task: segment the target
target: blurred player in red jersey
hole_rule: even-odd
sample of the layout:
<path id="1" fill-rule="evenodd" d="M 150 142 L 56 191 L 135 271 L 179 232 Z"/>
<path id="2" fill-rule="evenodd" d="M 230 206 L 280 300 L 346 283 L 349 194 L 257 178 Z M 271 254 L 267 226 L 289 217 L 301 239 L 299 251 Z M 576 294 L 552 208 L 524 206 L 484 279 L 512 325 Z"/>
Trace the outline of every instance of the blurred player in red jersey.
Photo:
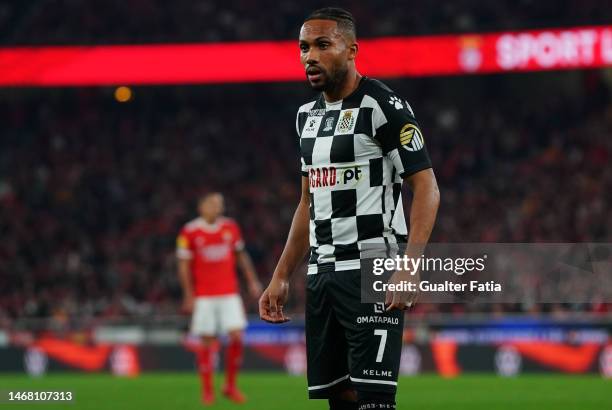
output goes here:
<path id="1" fill-rule="evenodd" d="M 203 196 L 199 201 L 198 208 L 200 216 L 185 225 L 177 239 L 177 255 L 179 262 L 178 274 L 184 296 L 183 309 L 188 312 L 192 312 L 191 333 L 202 337 L 203 347 L 198 354 L 197 360 L 202 386 L 202 401 L 206 404 L 212 404 L 214 400 L 212 377 L 213 369 L 211 354 L 211 347 L 218 334 L 229 334 L 229 343 L 226 350 L 226 382 L 222 393 L 234 402 L 242 403 L 246 401 L 245 396 L 237 389 L 236 379 L 242 356 L 242 334 L 247 322 L 238 286 L 236 268 L 236 263 L 247 278 L 249 294 L 256 299 L 261 295 L 261 286 L 250 258 L 244 248 L 244 244 L 239 227 L 234 220 L 222 216 L 224 209 L 224 200 L 220 193 L 214 192 Z"/>

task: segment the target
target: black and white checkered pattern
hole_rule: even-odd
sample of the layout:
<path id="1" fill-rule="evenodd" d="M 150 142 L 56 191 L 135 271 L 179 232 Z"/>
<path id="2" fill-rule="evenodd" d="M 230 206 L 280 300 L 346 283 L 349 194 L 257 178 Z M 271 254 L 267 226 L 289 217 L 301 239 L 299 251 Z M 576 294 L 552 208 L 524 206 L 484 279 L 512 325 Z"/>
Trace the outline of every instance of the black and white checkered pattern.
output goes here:
<path id="1" fill-rule="evenodd" d="M 357 90 L 343 100 L 333 103 L 326 103 L 322 95 L 318 99 L 300 107 L 296 122 L 297 131 L 300 138 L 302 174 L 309 179 L 310 201 L 310 238 L 311 252 L 309 262 L 308 274 L 337 270 L 360 269 L 360 250 L 368 243 L 397 243 L 397 235 L 407 235 L 407 230 L 400 197 L 402 178 L 431 166 L 422 135 L 410 106 L 379 81 L 363 77 Z"/>

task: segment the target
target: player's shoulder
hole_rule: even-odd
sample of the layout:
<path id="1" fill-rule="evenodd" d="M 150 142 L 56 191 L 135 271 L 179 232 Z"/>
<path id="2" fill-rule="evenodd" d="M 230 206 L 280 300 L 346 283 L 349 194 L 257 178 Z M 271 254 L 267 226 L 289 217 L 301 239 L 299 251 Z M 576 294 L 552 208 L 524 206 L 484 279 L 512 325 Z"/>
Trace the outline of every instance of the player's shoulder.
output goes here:
<path id="1" fill-rule="evenodd" d="M 381 81 L 376 79 L 368 78 L 364 88 L 364 100 L 371 98 L 369 105 L 373 105 L 380 110 L 386 115 L 396 115 L 396 113 L 406 113 L 414 117 L 414 113 L 408 101 L 397 93 L 387 85 Z"/>
<path id="2" fill-rule="evenodd" d="M 198 217 L 189 221 L 183 225 L 182 232 L 188 234 L 202 228 L 203 223 L 202 218 Z"/>
<path id="3" fill-rule="evenodd" d="M 381 81 L 376 79 L 368 78 L 366 83 L 365 91 L 364 89 L 365 95 L 370 97 L 375 100 L 383 111 L 392 111 L 406 108 L 410 111 L 412 111 L 411 107 L 405 99 L 387 85 Z"/>
<path id="4" fill-rule="evenodd" d="M 367 77 L 365 80 L 365 93 L 375 98 L 382 98 L 390 96 L 396 94 L 388 85 L 381 81 L 373 78 Z"/>
<path id="5" fill-rule="evenodd" d="M 232 218 L 228 217 L 220 217 L 219 220 L 220 225 L 223 227 L 228 227 L 234 229 L 234 228 L 238 228 L 238 224 L 236 220 Z"/>
<path id="6" fill-rule="evenodd" d="M 321 100 L 321 96 L 319 95 L 318 97 L 301 105 L 298 109 L 298 115 L 301 114 L 310 114 L 310 111 L 319 108 L 324 108 L 322 105 Z"/>
<path id="7" fill-rule="evenodd" d="M 313 100 L 301 105 L 298 109 L 298 113 L 307 113 L 313 108 L 317 101 L 315 100 Z"/>

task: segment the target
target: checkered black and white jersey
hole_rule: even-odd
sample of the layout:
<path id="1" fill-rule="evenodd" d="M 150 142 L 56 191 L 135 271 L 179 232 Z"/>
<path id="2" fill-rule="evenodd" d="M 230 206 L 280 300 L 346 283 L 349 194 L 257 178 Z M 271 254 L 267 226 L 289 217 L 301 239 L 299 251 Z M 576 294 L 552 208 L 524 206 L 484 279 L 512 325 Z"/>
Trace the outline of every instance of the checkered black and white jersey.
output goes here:
<path id="1" fill-rule="evenodd" d="M 402 178 L 431 166 L 422 135 L 411 108 L 408 103 L 379 81 L 363 77 L 358 87 L 352 94 L 340 101 L 332 103 L 325 102 L 323 96 L 300 107 L 297 115 L 296 126 L 300 141 L 302 174 L 309 179 L 310 205 L 310 243 L 311 249 L 307 274 L 360 268 L 360 252 L 366 244 L 374 243 L 383 244 L 396 243 L 398 236 L 406 236 L 407 230 L 400 193 Z"/>

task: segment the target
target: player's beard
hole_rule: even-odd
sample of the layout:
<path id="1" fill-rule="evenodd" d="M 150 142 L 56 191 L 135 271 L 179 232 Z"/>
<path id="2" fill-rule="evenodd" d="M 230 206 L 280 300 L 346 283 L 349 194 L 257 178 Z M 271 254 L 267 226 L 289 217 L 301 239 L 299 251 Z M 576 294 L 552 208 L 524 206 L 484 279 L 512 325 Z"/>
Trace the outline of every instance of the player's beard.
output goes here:
<path id="1" fill-rule="evenodd" d="M 315 85 L 311 84 L 312 88 L 317 91 L 332 93 L 342 87 L 344 83 L 348 73 L 348 67 L 337 67 L 328 72 L 325 70 L 321 69 L 323 76 L 324 80 L 321 84 Z"/>

